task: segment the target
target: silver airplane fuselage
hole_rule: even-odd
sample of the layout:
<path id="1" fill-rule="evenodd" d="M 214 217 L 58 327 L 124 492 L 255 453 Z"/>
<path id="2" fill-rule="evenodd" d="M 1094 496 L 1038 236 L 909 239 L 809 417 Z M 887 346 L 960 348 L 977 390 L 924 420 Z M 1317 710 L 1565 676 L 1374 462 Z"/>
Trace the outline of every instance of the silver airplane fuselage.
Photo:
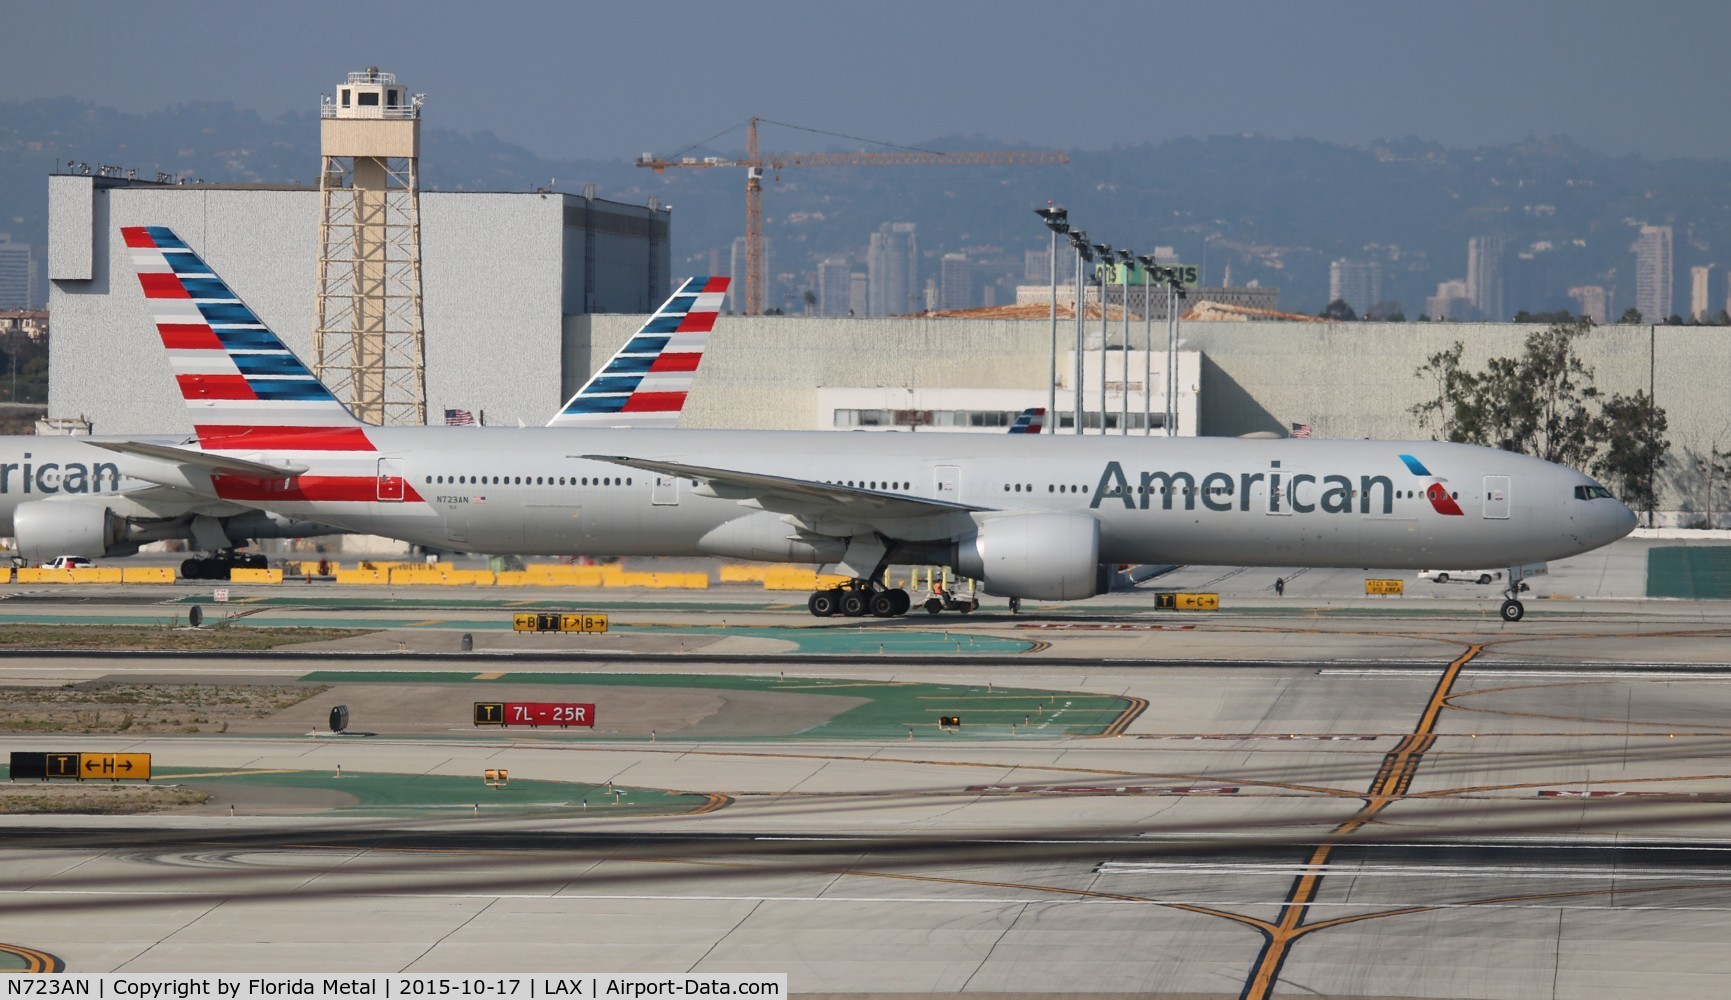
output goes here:
<path id="1" fill-rule="evenodd" d="M 346 459 L 337 455 L 302 456 L 312 471 L 279 490 L 238 492 L 218 479 L 216 494 L 239 504 L 445 549 L 548 555 L 712 555 L 815 562 L 835 562 L 835 540 L 868 530 L 901 545 L 946 545 L 995 517 L 1026 512 L 1082 512 L 1098 521 L 1100 562 L 1417 569 L 1438 565 L 1511 565 L 1563 558 L 1607 544 L 1632 530 L 1635 515 L 1614 498 L 1581 495 L 1598 484 L 1581 473 L 1519 454 L 1453 443 L 1423 442 L 747 431 L 391 427 L 369 430 L 377 453 Z M 816 505 L 731 484 L 629 467 L 630 459 L 845 487 L 856 494 Z M 377 496 L 349 490 L 336 500 L 319 498 L 315 480 L 379 480 Z M 954 508 L 883 514 L 878 500 L 932 500 Z"/>

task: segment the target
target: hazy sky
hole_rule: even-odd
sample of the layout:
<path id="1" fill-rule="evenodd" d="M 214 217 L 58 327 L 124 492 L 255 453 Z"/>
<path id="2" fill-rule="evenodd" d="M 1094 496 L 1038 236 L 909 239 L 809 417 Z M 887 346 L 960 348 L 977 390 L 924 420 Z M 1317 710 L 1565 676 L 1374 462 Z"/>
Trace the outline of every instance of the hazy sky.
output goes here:
<path id="1" fill-rule="evenodd" d="M 221 100 L 268 115 L 312 109 L 349 72 L 374 63 L 426 95 L 428 124 L 495 134 L 548 157 L 627 158 L 647 149 L 666 154 L 754 115 L 903 144 L 963 133 L 1038 146 L 1095 149 L 1182 136 L 1247 132 L 1353 142 L 1408 134 L 1461 146 L 1558 133 L 1609 153 L 1731 158 L 1731 130 L 1722 126 L 1731 95 L 1731 4 L 1721 0 L 1633 3 L 1598 0 L 1215 2 L 1101 4 L 930 0 L 573 3 L 403 2 L 185 3 L 10 0 L 0 5 L 0 100 L 66 95 L 130 111 L 148 111 L 187 101 Z M 765 132 L 766 150 L 829 149 L 818 137 Z"/>

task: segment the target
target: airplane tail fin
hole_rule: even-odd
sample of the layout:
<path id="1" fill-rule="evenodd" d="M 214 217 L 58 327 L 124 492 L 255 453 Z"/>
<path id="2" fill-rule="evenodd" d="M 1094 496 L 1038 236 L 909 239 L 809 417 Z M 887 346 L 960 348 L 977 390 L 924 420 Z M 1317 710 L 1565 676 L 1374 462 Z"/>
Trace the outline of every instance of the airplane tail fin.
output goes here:
<path id="1" fill-rule="evenodd" d="M 1031 407 L 1021 412 L 1011 427 L 1008 433 L 1013 434 L 1038 434 L 1043 432 L 1045 424 L 1047 410 L 1043 407 Z"/>
<path id="2" fill-rule="evenodd" d="M 371 450 L 363 425 L 181 238 L 166 226 L 122 227 L 145 297 L 192 419 L 200 447 L 227 451 L 296 450 Z"/>
<path id="3" fill-rule="evenodd" d="M 548 424 L 552 427 L 675 427 L 727 290 L 729 278 L 700 276 L 690 278 L 561 409 Z"/>

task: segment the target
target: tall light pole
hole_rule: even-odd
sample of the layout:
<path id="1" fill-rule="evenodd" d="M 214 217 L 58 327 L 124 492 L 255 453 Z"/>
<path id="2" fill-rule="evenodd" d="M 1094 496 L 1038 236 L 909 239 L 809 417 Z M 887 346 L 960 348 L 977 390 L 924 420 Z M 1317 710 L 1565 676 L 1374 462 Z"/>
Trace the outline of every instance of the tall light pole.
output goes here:
<path id="1" fill-rule="evenodd" d="M 1180 269 L 1174 267 L 1165 270 L 1168 290 L 1168 399 L 1167 436 L 1176 436 L 1176 425 L 1178 413 L 1177 397 L 1179 386 L 1177 370 L 1177 342 L 1179 329 L 1178 302 L 1187 296 L 1182 286 Z"/>
<path id="2" fill-rule="evenodd" d="M 1046 207 L 1034 209 L 1035 213 L 1041 216 L 1051 233 L 1050 268 L 1051 290 L 1051 321 L 1048 401 L 1047 416 L 1055 432 L 1057 420 L 1055 406 L 1056 393 L 1057 331 L 1057 265 L 1058 237 L 1069 232 L 1066 210 L 1050 203 Z"/>
<path id="3" fill-rule="evenodd" d="M 1123 320 L 1120 356 L 1121 364 L 1120 435 L 1128 435 L 1128 356 L 1130 329 L 1128 302 L 1128 286 L 1130 269 L 1135 259 L 1134 252 L 1126 248 L 1120 248 L 1118 252 L 1120 263 L 1121 306 L 1123 311 Z"/>
<path id="4" fill-rule="evenodd" d="M 1083 416 L 1084 344 L 1085 337 L 1083 300 L 1085 264 L 1092 260 L 1093 255 L 1086 232 L 1082 230 L 1074 230 L 1069 235 L 1071 245 L 1077 254 L 1076 279 L 1075 341 L 1073 364 L 1073 429 L 1075 434 L 1082 435 L 1084 428 Z"/>
<path id="5" fill-rule="evenodd" d="M 1138 258 L 1143 267 L 1144 309 L 1145 318 L 1143 395 L 1144 399 L 1144 436 L 1151 436 L 1151 374 L 1152 329 L 1151 284 L 1152 271 L 1156 266 L 1156 258 L 1152 255 L 1143 255 Z"/>
<path id="6" fill-rule="evenodd" d="M 1114 257 L 1112 245 L 1106 243 L 1094 244 L 1094 249 L 1101 259 L 1100 276 L 1101 338 L 1099 404 L 1100 434 L 1104 435 L 1107 431 L 1106 362 L 1106 347 L 1108 335 L 1107 292 L 1110 271 Z"/>

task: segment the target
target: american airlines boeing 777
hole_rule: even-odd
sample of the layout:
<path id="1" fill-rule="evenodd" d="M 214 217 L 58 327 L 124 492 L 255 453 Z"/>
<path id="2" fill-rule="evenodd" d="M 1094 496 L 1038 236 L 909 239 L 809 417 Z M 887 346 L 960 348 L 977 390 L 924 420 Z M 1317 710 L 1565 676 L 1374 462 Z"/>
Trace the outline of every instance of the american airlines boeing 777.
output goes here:
<path id="1" fill-rule="evenodd" d="M 360 424 L 181 239 L 163 226 L 122 230 L 196 430 L 182 446 L 106 440 L 125 473 L 240 505 L 438 547 L 503 554 L 703 555 L 835 565 L 853 583 L 810 595 L 812 613 L 893 616 L 909 609 L 909 595 L 883 582 L 890 561 L 946 565 L 1002 597 L 1071 600 L 1099 594 L 1112 563 L 1175 563 L 1413 569 L 1442 564 L 1511 566 L 1504 618 L 1522 617 L 1517 588 L 1525 566 L 1601 547 L 1633 530 L 1635 515 L 1592 478 L 1536 458 L 1461 444 L 1429 442 L 1210 439 L 634 429 L 373 427 Z M 596 410 L 622 415 L 667 405 L 649 377 L 626 373 Z M 640 346 L 696 332 L 670 319 Z"/>

